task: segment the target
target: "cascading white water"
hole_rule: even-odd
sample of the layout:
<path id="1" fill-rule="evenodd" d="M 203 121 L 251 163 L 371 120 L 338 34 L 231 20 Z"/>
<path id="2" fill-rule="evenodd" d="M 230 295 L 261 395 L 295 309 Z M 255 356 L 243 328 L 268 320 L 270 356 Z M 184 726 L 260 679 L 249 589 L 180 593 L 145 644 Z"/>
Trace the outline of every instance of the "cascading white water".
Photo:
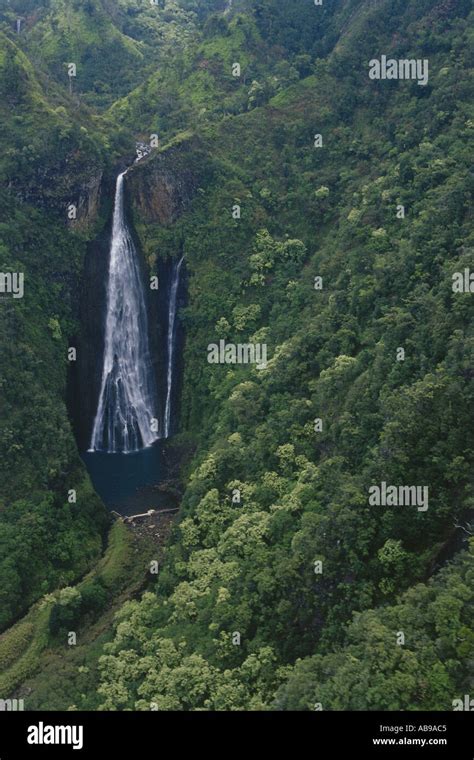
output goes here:
<path id="1" fill-rule="evenodd" d="M 180 271 L 184 256 L 182 257 L 176 265 L 173 274 L 170 295 L 168 313 L 167 353 L 167 388 L 164 419 L 164 438 L 168 438 L 170 434 L 172 393 L 174 353 L 176 326 L 176 319 L 177 301 Z"/>
<path id="2" fill-rule="evenodd" d="M 94 422 L 89 451 L 123 452 L 129 453 L 151 445 L 159 436 L 156 426 L 156 392 L 148 339 L 148 325 L 143 286 L 141 280 L 136 250 L 125 220 L 123 192 L 125 171 L 117 177 L 115 195 L 107 290 L 107 302 L 102 379 L 97 411 Z"/>

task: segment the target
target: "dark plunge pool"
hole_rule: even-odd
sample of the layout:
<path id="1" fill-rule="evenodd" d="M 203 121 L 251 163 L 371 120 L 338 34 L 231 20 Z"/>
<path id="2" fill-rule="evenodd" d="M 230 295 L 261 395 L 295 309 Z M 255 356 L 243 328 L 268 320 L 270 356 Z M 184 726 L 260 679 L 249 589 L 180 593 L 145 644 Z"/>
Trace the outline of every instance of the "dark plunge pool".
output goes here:
<path id="1" fill-rule="evenodd" d="M 170 506 L 168 497 L 158 489 L 157 485 L 164 476 L 163 443 L 159 441 L 152 446 L 133 453 L 123 454 L 115 454 L 99 452 L 86 452 L 81 455 L 88 470 L 96 491 L 108 507 L 124 515 L 130 515 L 144 512 L 149 509 Z"/>

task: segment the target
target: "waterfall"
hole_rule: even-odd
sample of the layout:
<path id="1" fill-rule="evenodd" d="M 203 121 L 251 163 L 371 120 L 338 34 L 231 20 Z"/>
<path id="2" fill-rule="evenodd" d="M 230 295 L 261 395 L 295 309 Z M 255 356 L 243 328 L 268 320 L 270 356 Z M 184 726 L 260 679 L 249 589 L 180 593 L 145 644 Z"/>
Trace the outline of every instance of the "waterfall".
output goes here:
<path id="1" fill-rule="evenodd" d="M 167 385 L 166 400 L 164 416 L 164 438 L 168 438 L 170 434 L 172 393 L 175 338 L 176 328 L 176 316 L 180 269 L 183 261 L 183 256 L 174 268 L 170 292 L 168 315 L 167 352 Z"/>
<path id="2" fill-rule="evenodd" d="M 156 392 L 149 347 L 147 314 L 136 250 L 124 216 L 124 177 L 126 171 L 117 176 L 115 196 L 107 289 L 107 301 L 102 378 L 97 410 L 94 422 L 89 451 L 123 452 L 128 453 L 151 445 L 159 436 L 156 426 Z"/>
<path id="3" fill-rule="evenodd" d="M 18 18 L 16 22 L 16 30 L 17 34 L 20 34 L 21 32 L 21 27 L 22 19 L 20 18 Z"/>

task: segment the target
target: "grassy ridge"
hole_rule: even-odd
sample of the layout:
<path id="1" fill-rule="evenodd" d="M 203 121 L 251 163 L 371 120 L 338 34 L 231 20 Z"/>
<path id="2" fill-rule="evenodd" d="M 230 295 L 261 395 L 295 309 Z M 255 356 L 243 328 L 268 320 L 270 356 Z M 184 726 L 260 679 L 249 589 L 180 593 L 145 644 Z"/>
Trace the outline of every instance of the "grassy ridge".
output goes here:
<path id="1" fill-rule="evenodd" d="M 151 541 L 137 540 L 133 533 L 119 520 L 110 529 L 107 550 L 91 572 L 72 588 L 84 600 L 99 588 L 105 590 L 99 604 L 82 610 L 79 618 L 68 620 L 68 625 L 51 632 L 51 616 L 54 609 L 64 603 L 64 591 L 48 595 L 32 607 L 26 616 L 0 636 L 0 693 L 11 694 L 23 684 L 22 694 L 26 695 L 27 709 L 37 709 L 45 698 L 58 702 L 57 709 L 65 709 L 65 705 L 59 706 L 59 702 L 68 691 L 74 691 L 76 680 L 85 675 L 85 660 L 90 664 L 97 660 L 104 642 L 110 637 L 110 627 L 113 616 L 125 601 L 137 592 L 145 582 L 148 558 L 156 558 L 156 548 Z M 77 632 L 77 646 L 67 646 L 67 634 L 70 629 Z M 69 673 L 64 684 L 65 668 Z M 58 685 L 62 680 L 63 684 L 57 693 Z M 70 695 L 71 705 L 75 698 Z"/>

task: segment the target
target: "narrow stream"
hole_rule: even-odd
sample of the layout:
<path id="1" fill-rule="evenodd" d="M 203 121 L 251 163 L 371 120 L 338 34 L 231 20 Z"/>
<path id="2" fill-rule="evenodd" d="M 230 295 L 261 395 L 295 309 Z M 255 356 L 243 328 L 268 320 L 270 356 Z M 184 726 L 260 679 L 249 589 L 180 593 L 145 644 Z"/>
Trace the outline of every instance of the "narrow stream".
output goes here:
<path id="1" fill-rule="evenodd" d="M 167 382 L 166 399 L 164 417 L 164 438 L 170 437 L 171 427 L 172 404 L 173 392 L 173 382 L 175 374 L 175 361 L 174 350 L 176 342 L 176 318 L 178 291 L 180 279 L 180 272 L 183 260 L 183 256 L 175 265 L 171 285 L 168 312 L 167 354 Z"/>

